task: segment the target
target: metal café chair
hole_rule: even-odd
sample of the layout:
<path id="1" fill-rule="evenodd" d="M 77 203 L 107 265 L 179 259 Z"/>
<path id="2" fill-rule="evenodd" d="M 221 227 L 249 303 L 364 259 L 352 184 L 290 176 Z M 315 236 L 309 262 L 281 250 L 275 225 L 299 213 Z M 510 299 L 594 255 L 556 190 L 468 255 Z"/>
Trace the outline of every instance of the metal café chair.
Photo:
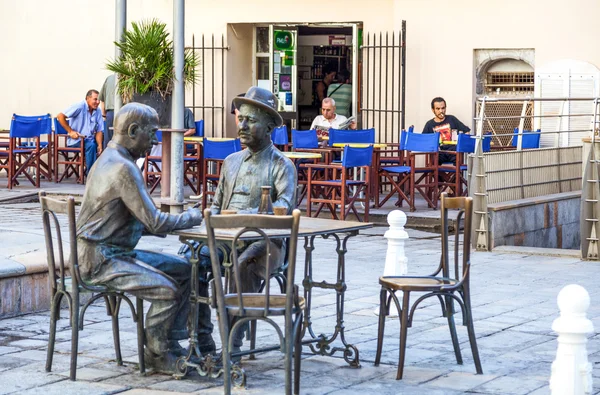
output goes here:
<path id="1" fill-rule="evenodd" d="M 71 176 L 75 176 L 77 184 L 83 184 L 85 179 L 85 139 L 81 139 L 81 144 L 77 147 L 70 147 L 67 145 L 68 133 L 59 122 L 57 118 L 54 118 L 53 150 L 54 160 L 54 181 L 58 183 Z M 59 176 L 59 165 L 64 165 L 64 170 Z"/>
<path id="2" fill-rule="evenodd" d="M 455 355 L 458 364 L 462 364 L 462 357 L 454 319 L 454 300 L 460 305 L 462 312 L 462 322 L 467 328 L 468 336 L 477 374 L 483 374 L 475 335 L 471 305 L 470 284 L 470 267 L 471 229 L 473 206 L 472 198 L 468 197 L 449 198 L 444 192 L 441 199 L 442 252 L 439 266 L 434 273 L 428 276 L 382 276 L 379 280 L 381 287 L 377 348 L 375 358 L 375 366 L 379 366 L 382 350 L 386 317 L 390 314 L 391 301 L 393 301 L 400 319 L 400 343 L 398 369 L 396 379 L 402 379 L 405 359 L 407 338 L 407 330 L 412 326 L 413 316 L 419 304 L 428 298 L 435 297 L 440 301 L 442 313 L 447 319 Z M 456 221 L 453 258 L 450 262 L 448 232 L 448 210 L 458 209 L 459 213 Z M 461 257 L 460 226 L 460 221 L 464 215 L 464 227 Z M 410 306 L 411 293 L 424 293 Z M 396 294 L 399 290 L 402 294 L 402 302 Z"/>
<path id="3" fill-rule="evenodd" d="M 285 394 L 299 394 L 301 353 L 301 335 L 302 321 L 305 302 L 303 297 L 299 296 L 299 289 L 294 283 L 299 226 L 301 214 L 300 210 L 294 210 L 291 216 L 255 215 L 212 215 L 210 209 L 205 209 L 204 213 L 214 280 L 213 292 L 216 299 L 220 335 L 223 347 L 222 354 L 224 377 L 224 394 L 231 394 L 232 370 L 238 380 L 238 384 L 245 385 L 245 372 L 237 365 L 231 363 L 232 356 L 237 356 L 279 350 L 285 354 L 284 366 L 285 370 Z M 287 246 L 289 253 L 286 290 L 284 294 L 272 294 L 269 285 L 270 279 L 268 265 L 265 269 L 265 283 L 264 294 L 245 293 L 241 291 L 241 279 L 239 271 L 237 244 L 249 236 L 254 240 L 266 240 L 268 257 L 270 241 L 269 232 L 277 233 L 278 229 L 288 232 L 289 242 Z M 246 323 L 255 319 L 268 323 L 274 327 L 278 336 L 279 344 L 232 354 L 233 340 L 232 335 Z M 222 280 L 221 264 L 218 258 L 215 231 L 233 231 L 231 240 L 227 242 L 232 248 L 231 267 L 225 270 L 225 281 Z M 272 318 L 284 317 L 283 330 Z"/>
<path id="4" fill-rule="evenodd" d="M 71 196 L 65 201 L 47 197 L 45 191 L 40 191 L 39 195 L 42 211 L 42 217 L 44 229 L 51 291 L 50 323 L 46 365 L 46 371 L 50 372 L 52 368 L 57 322 L 60 318 L 60 309 L 62 298 L 66 299 L 69 308 L 71 329 L 71 346 L 70 379 L 74 381 L 76 377 L 79 331 L 83 330 L 85 312 L 92 303 L 101 298 L 105 300 L 107 313 L 112 319 L 113 335 L 117 364 L 123 365 L 120 344 L 118 315 L 121 303 L 124 300 L 131 308 L 133 321 L 137 323 L 139 367 L 141 373 L 145 373 L 144 352 L 143 301 L 137 297 L 135 308 L 131 301 L 123 292 L 113 291 L 104 286 L 87 284 L 82 278 L 80 272 L 77 251 L 76 218 L 75 213 L 75 199 Z M 67 215 L 68 223 L 68 246 L 63 243 L 58 214 Z M 80 308 L 80 294 L 90 295 L 86 303 Z M 65 266 L 65 253 L 66 248 L 70 252 L 69 261 Z"/>

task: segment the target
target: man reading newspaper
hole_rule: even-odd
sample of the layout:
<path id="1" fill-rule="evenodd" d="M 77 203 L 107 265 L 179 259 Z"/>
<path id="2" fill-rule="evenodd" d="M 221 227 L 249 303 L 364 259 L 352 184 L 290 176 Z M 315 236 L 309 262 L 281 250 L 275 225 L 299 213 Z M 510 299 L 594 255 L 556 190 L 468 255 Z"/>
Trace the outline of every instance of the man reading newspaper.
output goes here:
<path id="1" fill-rule="evenodd" d="M 344 116 L 336 113 L 336 108 L 335 101 L 331 98 L 325 98 L 322 103 L 322 115 L 317 116 L 312 122 L 311 129 L 316 129 L 319 137 L 328 136 L 330 128 L 339 129 L 356 129 L 356 122 L 354 117 L 347 118 Z"/>

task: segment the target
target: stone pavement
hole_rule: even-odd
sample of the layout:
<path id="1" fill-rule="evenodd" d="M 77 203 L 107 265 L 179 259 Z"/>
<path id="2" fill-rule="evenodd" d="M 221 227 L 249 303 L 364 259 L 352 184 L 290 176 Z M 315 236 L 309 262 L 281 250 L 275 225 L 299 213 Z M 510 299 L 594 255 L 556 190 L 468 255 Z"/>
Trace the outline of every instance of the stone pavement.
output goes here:
<path id="1" fill-rule="evenodd" d="M 600 317 L 599 290 L 594 285 L 599 272 L 598 263 L 584 262 L 572 257 L 554 257 L 501 252 L 472 254 L 472 297 L 475 325 L 484 374 L 476 376 L 465 328 L 457 326 L 465 365 L 456 365 L 445 317 L 441 317 L 439 306 L 432 302 L 417 310 L 413 326 L 408 332 L 407 361 L 403 380 L 395 381 L 398 346 L 399 323 L 395 318 L 387 321 L 382 365 L 373 367 L 377 332 L 377 317 L 374 313 L 379 297 L 378 276 L 382 273 L 387 242 L 382 236 L 386 229 L 377 226 L 348 242 L 346 279 L 347 283 L 345 324 L 347 342 L 358 346 L 362 368 L 351 368 L 339 357 L 313 356 L 306 347 L 302 363 L 301 394 L 549 394 L 548 380 L 557 345 L 551 324 L 558 315 L 556 297 L 563 286 L 574 283 L 584 286 L 590 294 L 591 304 L 588 315 L 597 330 L 588 341 L 589 357 L 594 366 L 600 362 Z M 121 313 L 121 337 L 125 366 L 120 367 L 115 364 L 110 321 L 101 303 L 86 313 L 86 327 L 80 334 L 78 382 L 68 381 L 70 330 L 66 310 L 59 322 L 53 372 L 44 371 L 49 321 L 48 313 L 31 314 L 0 320 L 0 394 L 166 394 L 222 394 L 222 379 L 201 378 L 197 374 L 180 381 L 166 375 L 150 373 L 143 378 L 137 371 L 136 330 L 125 309 Z M 44 249 L 38 204 L 0 205 L 3 220 L 0 230 L 32 251 Z M 282 353 L 259 354 L 254 362 L 243 358 L 242 364 L 248 375 L 247 389 L 234 391 L 238 394 L 283 394 Z M 409 231 L 411 237 L 406 245 L 410 274 L 428 274 L 434 270 L 439 260 L 440 240 L 437 234 Z M 334 322 L 335 295 L 318 289 L 313 298 L 313 321 L 316 332 L 330 332 Z M 317 240 L 315 254 L 315 279 L 334 278 L 337 261 L 332 240 Z M 174 253 L 178 247 L 177 238 L 144 238 L 140 247 Z M 274 335 L 265 325 L 258 325 L 258 345 L 267 344 Z M 14 253 L 16 245 L 6 245 L 0 237 L 0 258 Z M 594 393 L 600 393 L 600 373 L 594 369 Z"/>

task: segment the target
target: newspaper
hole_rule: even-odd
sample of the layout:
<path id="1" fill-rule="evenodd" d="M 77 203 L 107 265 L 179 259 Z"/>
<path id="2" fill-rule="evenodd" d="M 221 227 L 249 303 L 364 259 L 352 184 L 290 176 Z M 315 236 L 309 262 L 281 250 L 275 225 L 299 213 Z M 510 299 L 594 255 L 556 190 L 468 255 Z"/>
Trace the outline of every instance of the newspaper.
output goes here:
<path id="1" fill-rule="evenodd" d="M 350 128 L 351 124 L 355 122 L 356 120 L 356 116 L 352 116 L 342 123 L 337 127 L 334 129 L 342 130 L 346 130 Z M 317 126 L 316 128 L 318 137 L 319 136 L 328 136 L 330 127 L 324 126 Z"/>

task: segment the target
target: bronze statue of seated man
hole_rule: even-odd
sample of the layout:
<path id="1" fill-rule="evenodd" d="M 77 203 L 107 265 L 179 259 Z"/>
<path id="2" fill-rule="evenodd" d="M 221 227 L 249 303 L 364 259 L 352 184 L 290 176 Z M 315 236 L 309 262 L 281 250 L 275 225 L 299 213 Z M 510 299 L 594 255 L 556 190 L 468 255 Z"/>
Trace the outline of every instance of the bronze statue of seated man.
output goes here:
<path id="1" fill-rule="evenodd" d="M 271 186 L 271 198 L 274 206 L 286 207 L 289 214 L 295 207 L 295 196 L 297 184 L 295 165 L 272 144 L 271 133 L 274 128 L 282 125 L 283 121 L 277 110 L 277 98 L 269 91 L 256 87 L 251 87 L 244 97 L 237 97 L 232 101 L 238 112 L 238 135 L 241 141 L 247 148 L 229 156 L 224 160 L 218 185 L 211 208 L 213 213 L 218 214 L 223 210 L 235 210 L 239 213 L 257 213 L 261 198 L 261 186 Z M 243 292 L 258 292 L 266 271 L 267 259 L 264 241 L 246 244 L 239 258 L 242 280 L 244 287 Z M 210 308 L 205 305 L 200 307 L 199 332 L 199 345 L 214 344 L 211 337 L 212 327 L 210 320 Z M 285 256 L 285 244 L 278 241 L 272 241 L 269 267 L 272 274 L 282 266 Z M 200 264 L 206 272 L 210 272 L 211 264 L 208 249 L 205 245 L 200 252 Z M 238 348 L 242 346 L 243 332 L 239 331 L 234 337 L 234 347 Z M 209 295 L 205 282 L 199 291 L 201 296 Z M 186 248 L 182 247 L 181 253 L 186 253 Z"/>
<path id="2" fill-rule="evenodd" d="M 158 116 L 155 110 L 148 106 L 137 103 L 131 103 L 124 106 L 114 117 L 114 134 L 106 149 L 91 168 L 77 225 L 78 255 L 83 278 L 93 284 L 103 284 L 114 290 L 123 291 L 151 302 L 145 323 L 146 339 L 145 360 L 155 371 L 174 373 L 176 359 L 186 352 L 177 341 L 188 338 L 187 322 L 189 314 L 190 266 L 188 261 L 177 256 L 135 249 L 144 231 L 154 234 L 162 234 L 200 224 L 202 217 L 200 209 L 189 209 L 184 213 L 176 215 L 161 212 L 155 205 L 147 189 L 142 175 L 135 163 L 136 159 L 145 156 L 157 142 Z"/>

